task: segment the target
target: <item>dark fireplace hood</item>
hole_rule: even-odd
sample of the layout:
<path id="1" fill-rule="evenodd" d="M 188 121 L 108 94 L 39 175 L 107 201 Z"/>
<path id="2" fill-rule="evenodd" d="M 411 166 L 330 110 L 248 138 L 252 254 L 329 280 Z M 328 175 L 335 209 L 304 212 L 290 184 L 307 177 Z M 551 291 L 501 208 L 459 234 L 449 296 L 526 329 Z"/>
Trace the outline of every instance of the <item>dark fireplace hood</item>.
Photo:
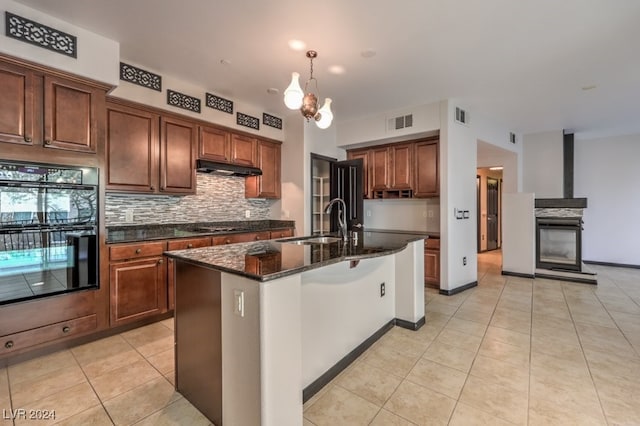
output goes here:
<path id="1" fill-rule="evenodd" d="M 535 198 L 535 208 L 587 208 L 587 198 L 574 198 L 574 134 L 563 130 L 563 198 Z"/>
<path id="2" fill-rule="evenodd" d="M 196 162 L 196 172 L 209 173 L 231 176 L 255 176 L 262 175 L 262 171 L 258 168 L 254 167 L 237 165 L 198 159 Z"/>

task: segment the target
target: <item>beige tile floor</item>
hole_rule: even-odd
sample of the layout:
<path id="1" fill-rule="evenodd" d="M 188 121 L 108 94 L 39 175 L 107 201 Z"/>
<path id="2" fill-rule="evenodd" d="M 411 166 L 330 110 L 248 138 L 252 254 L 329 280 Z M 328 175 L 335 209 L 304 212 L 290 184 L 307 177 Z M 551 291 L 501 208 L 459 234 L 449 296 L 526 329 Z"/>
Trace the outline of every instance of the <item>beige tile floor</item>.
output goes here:
<path id="1" fill-rule="evenodd" d="M 304 425 L 511 425 L 640 425 L 640 270 L 596 266 L 600 285 L 594 286 L 539 279 L 533 280 L 500 275 L 500 253 L 493 252 L 479 255 L 479 286 L 454 296 L 442 296 L 430 289 L 426 295 L 427 324 L 416 332 L 395 327 L 304 405 Z M 37 421 L 33 424 L 89 425 L 207 425 L 211 424 L 173 388 L 173 321 L 167 320 L 0 370 L 0 409 L 56 409 L 56 422 Z M 12 425 L 12 421 L 0 418 L 0 426 Z M 29 423 L 16 418 L 15 426 Z"/>

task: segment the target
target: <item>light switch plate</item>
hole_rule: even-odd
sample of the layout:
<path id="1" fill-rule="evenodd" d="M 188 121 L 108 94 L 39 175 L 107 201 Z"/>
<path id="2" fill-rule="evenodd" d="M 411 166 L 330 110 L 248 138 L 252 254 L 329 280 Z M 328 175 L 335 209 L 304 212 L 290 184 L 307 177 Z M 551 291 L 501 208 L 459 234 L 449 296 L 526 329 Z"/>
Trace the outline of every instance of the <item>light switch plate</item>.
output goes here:
<path id="1" fill-rule="evenodd" d="M 236 289 L 234 289 L 234 314 L 240 316 L 240 317 L 244 317 L 244 291 Z"/>

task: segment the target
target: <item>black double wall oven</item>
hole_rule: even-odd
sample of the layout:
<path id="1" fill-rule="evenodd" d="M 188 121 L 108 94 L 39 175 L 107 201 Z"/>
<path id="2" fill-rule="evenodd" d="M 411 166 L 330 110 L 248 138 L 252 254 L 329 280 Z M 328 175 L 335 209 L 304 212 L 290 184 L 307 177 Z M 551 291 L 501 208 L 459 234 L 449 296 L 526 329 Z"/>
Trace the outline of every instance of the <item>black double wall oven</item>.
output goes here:
<path id="1" fill-rule="evenodd" d="M 98 208 L 98 169 L 92 168 L 0 161 L 0 305 L 99 287 L 97 226 Z"/>

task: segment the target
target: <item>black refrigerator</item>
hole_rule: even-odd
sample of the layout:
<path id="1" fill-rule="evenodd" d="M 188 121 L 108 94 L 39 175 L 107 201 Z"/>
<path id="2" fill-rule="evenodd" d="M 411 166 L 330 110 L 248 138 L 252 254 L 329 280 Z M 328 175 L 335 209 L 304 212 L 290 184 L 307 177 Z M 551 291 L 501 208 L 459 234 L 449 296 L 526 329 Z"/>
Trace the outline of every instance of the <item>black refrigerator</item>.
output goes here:
<path id="1" fill-rule="evenodd" d="M 363 222 L 363 163 L 361 159 L 338 161 L 336 159 L 315 154 L 311 154 L 312 184 L 312 211 L 311 234 L 319 234 L 338 231 L 338 208 L 339 204 L 335 205 L 330 214 L 326 215 L 323 211 L 331 199 L 340 198 L 344 200 L 346 207 L 346 222 L 348 230 L 360 230 Z"/>

